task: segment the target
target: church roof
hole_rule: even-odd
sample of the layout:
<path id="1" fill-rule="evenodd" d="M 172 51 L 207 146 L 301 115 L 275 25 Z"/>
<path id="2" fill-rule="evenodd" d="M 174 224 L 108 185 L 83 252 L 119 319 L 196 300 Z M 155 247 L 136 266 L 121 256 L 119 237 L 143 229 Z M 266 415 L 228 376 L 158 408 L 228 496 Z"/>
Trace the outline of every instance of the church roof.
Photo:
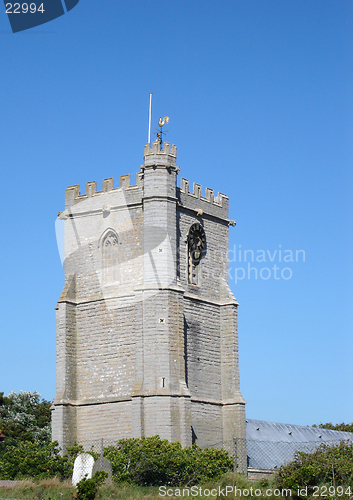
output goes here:
<path id="1" fill-rule="evenodd" d="M 258 469 L 273 469 L 292 460 L 296 451 L 305 451 L 309 452 L 314 450 L 323 443 L 330 444 L 338 443 L 343 440 L 353 442 L 353 433 L 289 424 L 283 424 L 258 420 L 246 419 L 246 426 L 248 467 Z"/>

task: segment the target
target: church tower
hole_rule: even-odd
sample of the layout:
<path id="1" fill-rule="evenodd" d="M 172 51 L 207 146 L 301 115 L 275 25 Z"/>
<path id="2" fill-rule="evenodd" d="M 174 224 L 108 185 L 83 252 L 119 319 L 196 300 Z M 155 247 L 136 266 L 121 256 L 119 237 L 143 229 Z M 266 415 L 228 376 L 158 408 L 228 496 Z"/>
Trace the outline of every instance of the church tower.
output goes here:
<path id="1" fill-rule="evenodd" d="M 63 446 L 74 441 L 80 442 L 101 438 L 116 440 L 122 438 L 158 435 L 162 438 L 188 445 L 224 447 L 232 452 L 234 437 L 245 438 L 245 402 L 241 396 L 239 384 L 237 318 L 237 302 L 228 285 L 228 228 L 235 223 L 228 218 L 228 198 L 207 188 L 203 198 L 200 185 L 194 184 L 190 193 L 188 180 L 182 178 L 178 189 L 177 182 L 176 147 L 164 142 L 162 150 L 158 141 L 144 147 L 144 163 L 136 177 L 136 185 L 130 185 L 130 175 L 121 176 L 119 186 L 114 189 L 113 178 L 103 180 L 102 191 L 97 191 L 95 182 L 86 183 L 86 194 L 80 194 L 79 186 L 70 186 L 66 191 L 65 210 L 58 215 L 65 223 L 65 285 L 57 306 L 57 384 L 52 416 L 53 439 Z"/>

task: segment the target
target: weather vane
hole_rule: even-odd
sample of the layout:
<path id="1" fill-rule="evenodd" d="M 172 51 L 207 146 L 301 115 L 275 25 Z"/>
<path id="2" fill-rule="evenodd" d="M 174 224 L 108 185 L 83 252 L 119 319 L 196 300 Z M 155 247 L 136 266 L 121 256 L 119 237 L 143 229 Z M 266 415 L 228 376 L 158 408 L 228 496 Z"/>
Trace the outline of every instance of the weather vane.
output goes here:
<path id="1" fill-rule="evenodd" d="M 158 126 L 160 127 L 159 131 L 157 128 L 157 141 L 159 141 L 160 146 L 160 150 L 162 150 L 163 142 L 163 135 L 170 131 L 168 129 L 165 133 L 162 129 L 165 123 L 169 124 L 169 117 L 167 116 L 166 115 L 163 119 L 163 121 L 161 117 L 159 119 Z"/>

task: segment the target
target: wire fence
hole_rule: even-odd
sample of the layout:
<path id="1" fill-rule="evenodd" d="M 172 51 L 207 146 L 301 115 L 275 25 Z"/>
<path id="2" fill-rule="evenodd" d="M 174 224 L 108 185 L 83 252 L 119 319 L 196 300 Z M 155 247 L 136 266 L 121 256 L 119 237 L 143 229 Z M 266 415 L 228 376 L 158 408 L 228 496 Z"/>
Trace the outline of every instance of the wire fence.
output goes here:
<path id="1" fill-rule="evenodd" d="M 310 453 L 316 450 L 322 445 L 331 446 L 339 444 L 342 440 L 300 442 L 286 441 L 266 441 L 254 440 L 243 438 L 236 438 L 232 441 L 209 444 L 208 448 L 224 448 L 234 459 L 234 472 L 245 473 L 248 468 L 274 470 L 285 464 L 290 462 L 294 459 L 297 452 L 302 452 Z M 118 446 L 119 440 L 103 439 L 97 440 L 86 440 L 80 443 L 83 451 L 91 453 L 97 457 L 105 455 L 110 448 L 114 448 Z"/>
<path id="2" fill-rule="evenodd" d="M 115 439 L 99 438 L 101 439 L 80 440 L 75 443 L 85 452 L 92 453 L 93 455 L 105 453 L 107 448 L 113 447 L 117 447 L 125 440 L 119 439 Z M 226 450 L 229 454 L 233 456 L 234 452 L 234 444 L 235 442 L 234 439 L 229 441 L 209 442 L 202 446 L 202 448 L 213 448 L 222 449 Z M 242 442 L 244 449 L 246 449 L 246 439 L 238 439 L 238 442 Z M 67 446 L 72 446 L 72 443 L 69 445 Z M 64 451 L 68 448 L 66 447 Z"/>
<path id="3" fill-rule="evenodd" d="M 246 438 L 235 438 L 233 444 L 233 454 L 232 452 L 234 463 L 234 473 L 247 474 L 248 463 L 247 450 L 247 442 Z"/>
<path id="4" fill-rule="evenodd" d="M 263 441 L 237 438 L 230 442 L 214 443 L 211 447 L 226 449 L 233 458 L 234 462 L 233 469 L 234 473 L 240 473 L 246 475 L 251 470 L 275 471 L 281 466 L 293 461 L 297 452 L 302 452 L 310 453 L 316 450 L 323 444 L 327 446 L 339 445 L 340 441 L 293 442 L 289 441 Z M 121 463 L 118 471 L 115 463 L 113 475 L 119 474 L 121 480 L 130 479 L 140 484 L 162 484 L 187 482 L 191 484 L 201 471 L 189 471 L 185 477 L 185 471 L 171 471 L 167 463 L 162 464 L 152 461 L 142 453 L 139 459 L 133 466 L 129 463 Z M 81 442 L 82 450 L 93 455 L 97 462 L 98 456 L 102 462 L 104 456 L 110 458 L 114 455 L 113 450 L 118 444 L 117 440 L 100 439 Z M 102 468 L 98 470 L 107 470 Z"/>
<path id="5" fill-rule="evenodd" d="M 343 440 L 319 441 L 303 442 L 281 441 L 269 441 L 247 440 L 247 467 L 250 468 L 264 470 L 276 470 L 281 466 L 293 461 L 297 452 L 302 452 L 311 453 L 318 449 L 321 445 L 330 446 L 337 446 Z"/>

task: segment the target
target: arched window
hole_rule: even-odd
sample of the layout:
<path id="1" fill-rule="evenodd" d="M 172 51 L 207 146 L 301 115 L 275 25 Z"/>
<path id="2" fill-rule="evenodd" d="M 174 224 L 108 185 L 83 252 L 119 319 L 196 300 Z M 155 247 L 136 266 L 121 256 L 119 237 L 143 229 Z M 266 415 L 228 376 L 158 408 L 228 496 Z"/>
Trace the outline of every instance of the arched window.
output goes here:
<path id="1" fill-rule="evenodd" d="M 103 284 L 116 284 L 120 283 L 120 277 L 119 254 L 119 243 L 117 234 L 114 230 L 110 229 L 103 234 L 101 239 L 102 243 L 102 272 Z"/>

